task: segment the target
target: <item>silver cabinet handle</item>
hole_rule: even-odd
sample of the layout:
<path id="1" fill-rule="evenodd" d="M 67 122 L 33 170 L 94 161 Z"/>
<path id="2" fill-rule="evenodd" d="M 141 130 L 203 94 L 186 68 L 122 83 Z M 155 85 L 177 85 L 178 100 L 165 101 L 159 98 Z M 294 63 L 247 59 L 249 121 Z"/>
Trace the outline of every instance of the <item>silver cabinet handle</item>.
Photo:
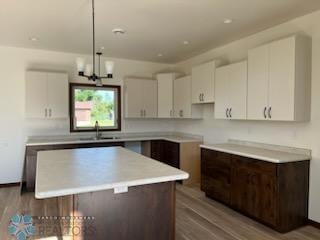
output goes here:
<path id="1" fill-rule="evenodd" d="M 52 117 L 52 109 L 50 107 L 49 112 L 49 117 Z"/>
<path id="2" fill-rule="evenodd" d="M 263 113 L 265 120 L 267 117 L 267 113 L 266 115 L 267 107 L 265 107 Z"/>
<path id="3" fill-rule="evenodd" d="M 227 107 L 226 112 L 226 118 L 230 117 L 228 115 L 228 113 L 229 109 Z"/>
<path id="4" fill-rule="evenodd" d="M 48 115 L 48 111 L 46 107 L 45 112 L 45 117 L 49 116 Z"/>
<path id="5" fill-rule="evenodd" d="M 269 107 L 268 114 L 268 115 L 271 120 L 272 116 L 271 113 L 272 109 L 273 108 Z"/>
<path id="6" fill-rule="evenodd" d="M 200 92 L 199 97 L 199 101 L 201 101 L 201 96 L 202 94 Z"/>
<path id="7" fill-rule="evenodd" d="M 230 108 L 229 111 L 229 117 L 232 118 L 232 108 Z"/>

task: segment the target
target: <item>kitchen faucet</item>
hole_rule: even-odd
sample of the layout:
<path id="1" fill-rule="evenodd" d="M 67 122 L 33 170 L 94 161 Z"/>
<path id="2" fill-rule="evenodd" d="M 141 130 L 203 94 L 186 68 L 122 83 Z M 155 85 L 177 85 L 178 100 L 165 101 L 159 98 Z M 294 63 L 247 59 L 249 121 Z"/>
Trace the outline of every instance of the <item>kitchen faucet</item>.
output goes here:
<path id="1" fill-rule="evenodd" d="M 96 134 L 96 138 L 97 140 L 101 138 L 100 129 L 99 123 L 97 120 L 95 123 Z"/>

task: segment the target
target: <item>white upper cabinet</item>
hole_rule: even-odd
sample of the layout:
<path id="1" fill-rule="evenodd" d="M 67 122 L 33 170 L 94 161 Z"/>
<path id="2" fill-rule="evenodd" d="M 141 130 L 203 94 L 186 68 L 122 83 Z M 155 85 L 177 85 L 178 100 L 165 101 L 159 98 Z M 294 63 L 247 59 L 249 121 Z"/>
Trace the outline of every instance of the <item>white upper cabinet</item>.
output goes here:
<path id="1" fill-rule="evenodd" d="M 215 75 L 215 70 L 217 66 L 218 62 L 216 61 L 213 61 L 206 63 L 192 68 L 192 102 L 193 104 L 204 103 L 213 103 L 215 98 L 214 99 Z"/>
<path id="2" fill-rule="evenodd" d="M 68 75 L 64 73 L 49 73 L 45 72 L 28 71 L 26 74 L 26 118 L 69 118 L 68 107 Z"/>
<path id="3" fill-rule="evenodd" d="M 187 77 L 182 77 L 174 80 L 174 117 L 177 118 L 196 118 L 194 119 L 202 118 L 203 112 L 203 106 L 201 105 L 193 105 L 192 103 L 191 76 L 185 76 Z"/>
<path id="4" fill-rule="evenodd" d="M 157 108 L 157 81 L 153 80 L 143 80 L 142 88 L 143 90 L 142 94 L 143 100 L 143 105 L 144 114 L 143 112 L 144 117 L 151 118 L 156 118 L 157 116 L 158 111 Z"/>
<path id="5" fill-rule="evenodd" d="M 215 105 L 215 118 L 220 119 L 233 119 L 242 120 L 246 119 L 247 113 L 247 61 L 241 62 L 222 67 L 216 69 Z"/>
<path id="6" fill-rule="evenodd" d="M 263 120 L 267 118 L 265 118 L 268 104 L 269 94 L 269 45 L 265 45 L 249 51 L 248 56 L 248 107 L 247 118 L 253 120 Z"/>
<path id="7" fill-rule="evenodd" d="M 296 35 L 291 37 L 270 43 L 266 45 L 249 51 L 249 68 L 248 91 L 248 119 L 255 120 L 297 121 L 306 121 L 310 119 L 310 64 L 311 60 L 310 49 L 311 46 L 309 38 L 301 35 Z"/>
<path id="8" fill-rule="evenodd" d="M 131 78 L 127 78 L 124 83 L 125 95 L 125 118 L 153 118 L 157 117 L 157 81 L 153 80 L 143 79 Z"/>
<path id="9" fill-rule="evenodd" d="M 66 74 L 60 73 L 48 73 L 47 77 L 48 81 L 47 80 L 48 88 L 48 103 L 49 111 L 48 113 L 49 117 L 60 118 L 64 118 L 68 116 L 68 77 Z"/>
<path id="10" fill-rule="evenodd" d="M 157 74 L 158 94 L 158 117 L 161 118 L 172 118 L 173 116 L 173 82 L 176 78 L 177 74 L 175 73 L 163 73 L 161 74 Z"/>

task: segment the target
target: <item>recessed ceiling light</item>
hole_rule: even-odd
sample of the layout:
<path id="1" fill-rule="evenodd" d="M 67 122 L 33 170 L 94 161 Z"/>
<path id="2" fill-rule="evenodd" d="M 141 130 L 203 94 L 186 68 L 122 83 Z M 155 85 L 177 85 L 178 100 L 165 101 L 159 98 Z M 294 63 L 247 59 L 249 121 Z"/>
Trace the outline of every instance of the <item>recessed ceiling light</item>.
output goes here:
<path id="1" fill-rule="evenodd" d="M 224 19 L 224 21 L 222 21 L 226 24 L 229 24 L 233 22 L 233 19 Z"/>
<path id="2" fill-rule="evenodd" d="M 189 41 L 185 41 L 187 40 L 183 41 L 184 46 L 185 45 L 189 45 Z"/>
<path id="3" fill-rule="evenodd" d="M 30 37 L 29 40 L 31 41 L 35 41 L 33 42 L 40 40 L 36 37 Z"/>
<path id="4" fill-rule="evenodd" d="M 119 35 L 124 34 L 127 32 L 123 29 L 119 28 L 116 28 L 112 30 L 113 33 L 118 35 L 119 33 Z"/>
<path id="5" fill-rule="evenodd" d="M 161 53 L 160 53 L 156 56 L 161 57 L 164 55 Z"/>

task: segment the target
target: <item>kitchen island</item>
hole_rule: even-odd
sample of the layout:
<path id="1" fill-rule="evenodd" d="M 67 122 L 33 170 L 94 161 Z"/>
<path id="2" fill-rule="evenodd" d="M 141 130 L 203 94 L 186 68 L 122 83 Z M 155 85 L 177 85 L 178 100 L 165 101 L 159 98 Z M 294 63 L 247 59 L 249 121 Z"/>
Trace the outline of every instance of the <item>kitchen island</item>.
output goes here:
<path id="1" fill-rule="evenodd" d="M 63 232 L 63 235 L 73 235 L 73 239 L 108 239 L 127 240 L 142 239 L 167 240 L 174 239 L 175 233 L 175 181 L 187 179 L 189 174 L 182 171 L 125 149 L 121 147 L 110 147 L 106 148 L 75 149 L 65 150 L 43 151 L 38 153 L 38 157 L 36 177 L 36 188 L 35 195 L 37 199 L 59 198 L 59 207 L 61 216 L 71 216 L 70 223 L 73 228 Z M 81 222 L 79 227 L 79 219 L 90 218 L 89 222 Z M 79 230 L 74 231 L 75 227 Z"/>

